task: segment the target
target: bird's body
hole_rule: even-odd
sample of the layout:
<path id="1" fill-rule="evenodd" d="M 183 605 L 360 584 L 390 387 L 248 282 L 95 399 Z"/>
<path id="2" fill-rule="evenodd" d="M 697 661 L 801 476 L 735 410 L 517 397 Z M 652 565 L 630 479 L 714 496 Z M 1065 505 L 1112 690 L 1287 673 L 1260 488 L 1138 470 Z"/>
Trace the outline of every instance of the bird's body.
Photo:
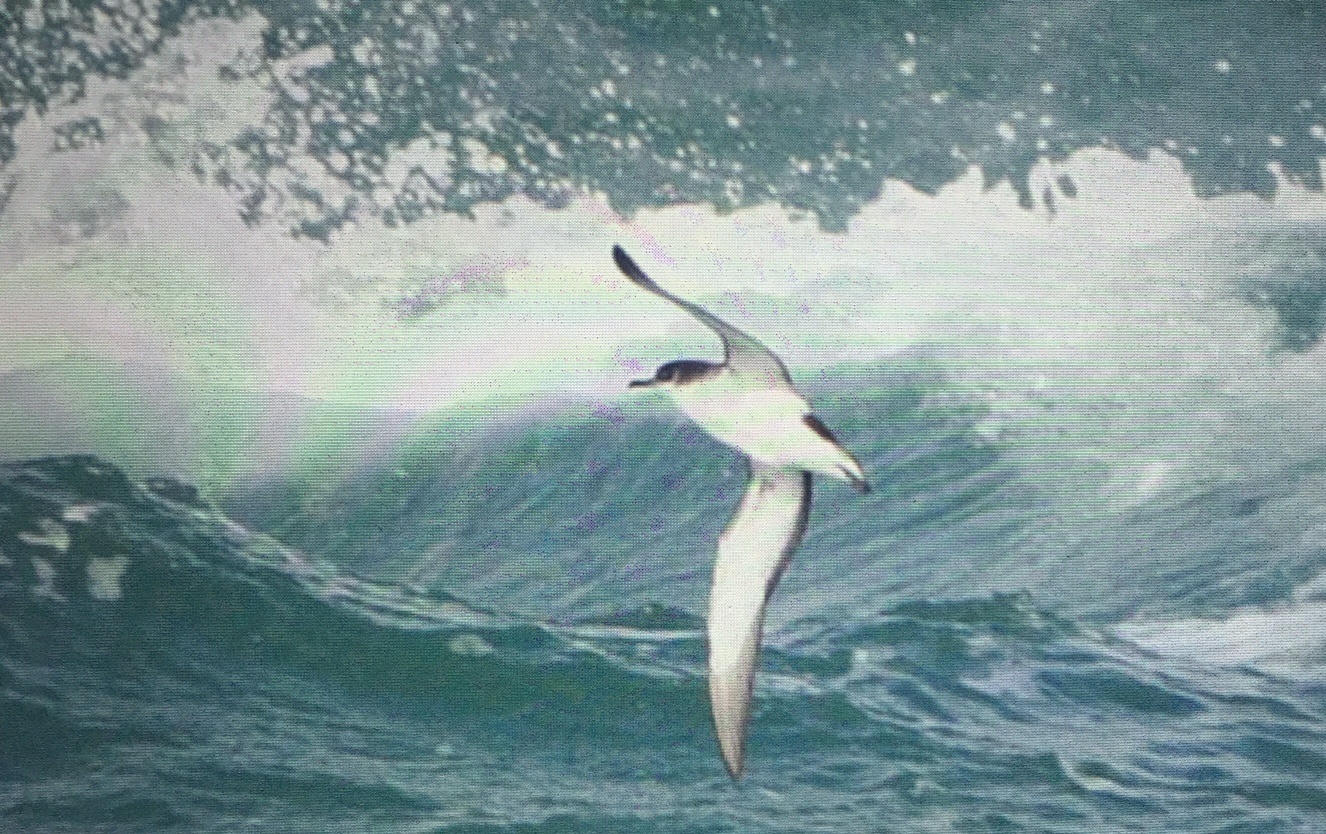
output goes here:
<path id="1" fill-rule="evenodd" d="M 761 639 L 765 607 L 805 531 L 809 517 L 813 472 L 847 481 L 863 493 L 871 488 L 859 463 L 837 441 L 794 387 L 783 363 L 761 343 L 699 306 L 669 293 L 651 280 L 620 247 L 614 247 L 613 258 L 623 273 L 637 285 L 676 304 L 715 331 L 724 344 L 725 362 L 678 360 L 662 365 L 651 380 L 631 382 L 632 387 L 657 387 L 670 393 L 684 413 L 711 435 L 748 456 L 751 478 L 736 512 L 719 539 L 708 612 L 709 685 L 715 728 L 725 765 L 734 780 L 743 772 L 745 735 Z"/>
<path id="2" fill-rule="evenodd" d="M 809 404 L 789 384 L 754 388 L 725 366 L 718 366 L 713 373 L 698 381 L 674 387 L 670 392 L 683 413 L 715 438 L 739 450 L 755 461 L 774 467 L 809 471 L 848 481 L 865 481 L 859 465 L 837 444 L 813 415 Z"/>

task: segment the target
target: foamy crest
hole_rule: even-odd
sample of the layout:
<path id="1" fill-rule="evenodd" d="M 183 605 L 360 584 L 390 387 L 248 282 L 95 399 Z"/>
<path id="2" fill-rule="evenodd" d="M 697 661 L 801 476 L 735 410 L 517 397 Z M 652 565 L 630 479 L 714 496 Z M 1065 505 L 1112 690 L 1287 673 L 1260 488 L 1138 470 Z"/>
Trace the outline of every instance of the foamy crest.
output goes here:
<path id="1" fill-rule="evenodd" d="M 838 363 L 877 363 L 919 345 L 943 357 L 955 380 L 989 408 L 980 435 L 1052 464 L 1061 454 L 1129 454 L 1111 498 L 1121 507 L 1209 465 L 1206 446 L 1263 449 L 1265 414 L 1288 414 L 1294 441 L 1318 445 L 1324 370 L 1314 351 L 1275 354 L 1273 312 L 1248 302 L 1242 289 L 1269 235 L 1326 227 L 1326 200 L 1286 180 L 1273 202 L 1245 196 L 1198 200 L 1178 162 L 1162 153 L 1141 161 L 1097 150 L 1036 170 L 1034 185 L 1074 184 L 1054 212 L 1024 210 L 1008 185 L 988 190 L 976 168 L 931 196 L 893 182 L 838 235 L 769 205 L 721 214 L 707 207 L 680 206 L 619 218 L 600 195 L 584 195 L 559 211 L 518 199 L 479 208 L 473 218 L 438 216 L 391 230 L 371 222 L 336 233 L 327 246 L 291 239 L 272 226 L 247 227 L 230 196 L 175 165 L 160 146 L 168 135 L 179 151 L 259 121 L 271 93 L 254 81 L 217 86 L 217 65 L 257 50 L 256 22 L 211 22 L 170 43 L 189 70 L 172 74 L 169 54 L 128 79 L 90 84 L 87 100 L 25 122 L 1 250 L 0 375 L 14 389 L 0 456 L 90 447 L 132 466 L 153 466 L 205 483 L 283 470 L 326 453 L 371 449 L 404 435 L 417 415 L 457 408 L 497 421 L 527 402 L 618 399 L 638 371 L 679 355 L 717 356 L 711 335 L 618 277 L 607 253 L 620 242 L 663 284 L 710 307 L 771 344 L 801 376 Z M 57 124 L 84 111 L 109 114 L 104 142 L 54 155 L 44 137 Z M 148 135 L 135 127 L 149 114 L 173 129 Z"/>
<path id="2" fill-rule="evenodd" d="M 101 601 L 117 601 L 123 596 L 122 580 L 130 560 L 124 556 L 113 557 L 93 557 L 88 560 L 86 567 L 89 595 L 94 599 Z"/>
<path id="3" fill-rule="evenodd" d="M 1207 664 L 1226 666 L 1252 666 L 1274 674 L 1298 678 L 1320 678 L 1322 661 L 1326 658 L 1326 602 L 1294 600 L 1270 606 L 1240 608 L 1221 617 L 1156 621 L 1134 620 L 1115 625 L 1114 630 L 1120 637 L 1158 655 Z"/>

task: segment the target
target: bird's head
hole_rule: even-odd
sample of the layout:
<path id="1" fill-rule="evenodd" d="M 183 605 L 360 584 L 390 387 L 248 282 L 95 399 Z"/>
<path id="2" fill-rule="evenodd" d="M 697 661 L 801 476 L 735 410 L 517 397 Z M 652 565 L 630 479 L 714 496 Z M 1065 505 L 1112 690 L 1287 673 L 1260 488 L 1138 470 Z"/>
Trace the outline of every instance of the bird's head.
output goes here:
<path id="1" fill-rule="evenodd" d="M 629 383 L 629 388 L 681 386 L 704 378 L 713 374 L 723 366 L 704 361 L 683 359 L 668 362 L 658 368 L 653 378 L 648 380 L 634 380 Z"/>

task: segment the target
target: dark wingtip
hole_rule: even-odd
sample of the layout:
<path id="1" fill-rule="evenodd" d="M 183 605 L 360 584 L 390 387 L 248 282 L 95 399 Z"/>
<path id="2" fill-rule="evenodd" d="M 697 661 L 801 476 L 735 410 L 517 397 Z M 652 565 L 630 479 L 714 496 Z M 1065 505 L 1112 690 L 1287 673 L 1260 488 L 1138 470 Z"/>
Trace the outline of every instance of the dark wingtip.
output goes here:
<path id="1" fill-rule="evenodd" d="M 620 270 L 629 275 L 634 272 L 638 272 L 639 268 L 628 254 L 624 250 L 621 246 L 615 244 L 612 250 L 612 254 L 614 261 Z"/>
<path id="2" fill-rule="evenodd" d="M 647 287 L 652 286 L 652 282 L 635 262 L 624 250 L 620 245 L 614 245 L 612 255 L 615 263 L 624 275 L 633 281 Z"/>
<path id="3" fill-rule="evenodd" d="M 845 478 L 856 491 L 863 495 L 868 494 L 872 491 L 872 486 L 866 478 L 859 477 L 845 466 L 839 465 L 838 468 Z"/>
<path id="4" fill-rule="evenodd" d="M 803 416 L 803 423 L 822 438 L 836 445 L 838 444 L 837 439 L 828 427 L 813 413 L 808 413 Z"/>

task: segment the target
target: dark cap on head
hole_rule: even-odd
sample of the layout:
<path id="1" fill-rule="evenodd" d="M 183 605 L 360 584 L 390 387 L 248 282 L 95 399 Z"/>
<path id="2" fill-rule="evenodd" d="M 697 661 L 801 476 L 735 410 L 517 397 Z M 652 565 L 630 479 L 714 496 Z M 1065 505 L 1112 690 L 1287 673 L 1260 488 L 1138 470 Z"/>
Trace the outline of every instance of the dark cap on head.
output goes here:
<path id="1" fill-rule="evenodd" d="M 652 380 L 635 380 L 630 383 L 628 387 L 643 387 L 662 383 L 676 385 L 683 385 L 707 377 L 724 366 L 718 364 L 697 360 L 682 359 L 669 362 L 659 367 Z"/>

